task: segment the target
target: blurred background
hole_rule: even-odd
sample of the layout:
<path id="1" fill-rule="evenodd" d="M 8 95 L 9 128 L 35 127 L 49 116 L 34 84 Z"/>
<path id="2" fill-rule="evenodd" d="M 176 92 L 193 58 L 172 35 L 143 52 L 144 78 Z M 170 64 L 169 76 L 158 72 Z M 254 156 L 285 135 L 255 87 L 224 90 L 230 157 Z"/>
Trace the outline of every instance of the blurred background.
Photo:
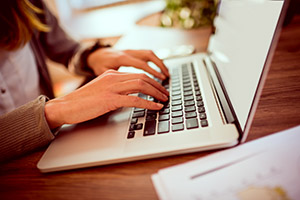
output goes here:
<path id="1" fill-rule="evenodd" d="M 213 29 L 213 20 L 216 15 L 219 0 L 47 0 L 46 2 L 51 10 L 57 17 L 61 25 L 70 36 L 84 45 L 88 45 L 101 38 L 105 43 L 113 45 L 117 43 L 121 37 L 138 27 L 147 26 L 158 27 L 162 29 L 181 31 L 185 31 L 191 34 L 191 37 L 202 34 L 205 37 L 209 37 Z M 49 69 L 54 85 L 55 95 L 60 96 L 70 92 L 78 87 L 82 83 L 83 78 L 70 73 L 63 67 L 48 60 L 49 65 Z M 300 13 L 300 0 L 291 0 L 290 3 L 284 25 L 287 25 L 292 19 L 294 15 Z M 255 0 L 259 2 L 264 0 Z M 205 48 L 206 43 L 201 50 Z M 165 31 L 165 35 L 169 34 Z"/>

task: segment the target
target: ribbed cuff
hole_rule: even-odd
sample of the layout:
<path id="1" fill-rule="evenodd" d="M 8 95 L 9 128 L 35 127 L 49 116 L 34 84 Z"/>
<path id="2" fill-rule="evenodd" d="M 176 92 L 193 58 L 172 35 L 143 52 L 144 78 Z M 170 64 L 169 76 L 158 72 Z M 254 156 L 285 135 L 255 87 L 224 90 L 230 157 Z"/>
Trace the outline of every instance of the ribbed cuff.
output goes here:
<path id="1" fill-rule="evenodd" d="M 95 77 L 95 75 L 92 69 L 88 66 L 87 61 L 88 56 L 93 52 L 100 48 L 107 48 L 112 46 L 110 45 L 105 45 L 101 44 L 100 40 L 97 40 L 92 46 L 86 47 L 81 47 L 78 51 L 73 57 L 72 61 L 70 63 L 68 68 L 72 70 L 70 71 L 77 73 L 75 74 L 82 75 L 88 77 Z"/>
<path id="2" fill-rule="evenodd" d="M 44 146 L 50 143 L 50 141 L 54 139 L 54 135 L 49 128 L 44 113 L 44 108 L 47 97 L 43 96 L 39 96 L 38 98 L 4 115 L 0 116 L 0 161 L 2 161 L 18 156 L 22 155 L 37 148 Z"/>

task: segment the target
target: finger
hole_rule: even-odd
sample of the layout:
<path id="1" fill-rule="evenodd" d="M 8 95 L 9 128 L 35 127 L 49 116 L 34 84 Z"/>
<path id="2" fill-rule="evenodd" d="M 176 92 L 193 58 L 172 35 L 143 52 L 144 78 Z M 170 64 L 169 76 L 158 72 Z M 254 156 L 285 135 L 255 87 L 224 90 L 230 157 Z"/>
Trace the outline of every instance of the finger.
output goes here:
<path id="1" fill-rule="evenodd" d="M 166 76 L 161 73 L 158 72 L 149 66 L 145 61 L 135 58 L 131 56 L 128 56 L 126 60 L 124 60 L 122 64 L 128 66 L 132 66 L 136 68 L 141 69 L 149 73 L 158 78 L 163 80 L 166 79 Z"/>
<path id="2" fill-rule="evenodd" d="M 140 79 L 147 82 L 162 92 L 166 95 L 169 96 L 169 92 L 158 82 L 146 75 L 147 74 L 141 73 L 137 74 L 135 73 L 121 72 L 113 70 L 108 70 L 102 75 L 100 76 L 102 77 L 106 77 L 110 80 L 107 80 L 112 83 L 124 82 L 124 81 L 136 79 Z"/>
<path id="3" fill-rule="evenodd" d="M 118 81 L 125 81 L 137 79 L 140 79 L 150 84 L 162 92 L 166 95 L 169 96 L 169 92 L 158 82 L 151 78 L 145 74 L 142 73 L 138 74 L 122 72 L 121 71 L 119 76 Z"/>
<path id="4" fill-rule="evenodd" d="M 139 58 L 145 61 L 150 61 L 157 65 L 165 75 L 169 77 L 170 76 L 168 70 L 168 69 L 164 64 L 162 60 L 158 58 L 154 52 L 150 50 L 125 50 L 126 53 L 136 58 Z"/>
<path id="5" fill-rule="evenodd" d="M 118 99 L 121 100 L 117 102 L 119 103 L 118 107 L 132 107 L 143 108 L 151 110 L 158 110 L 162 109 L 164 105 L 159 103 L 157 103 L 143 99 L 137 96 L 131 96 L 123 95 L 119 95 Z"/>
<path id="6" fill-rule="evenodd" d="M 151 61 L 152 62 L 159 67 L 164 74 L 168 77 L 170 76 L 168 69 L 165 65 L 162 60 L 157 57 L 151 50 L 150 52 L 145 55 L 148 57 L 148 61 Z"/>
<path id="7" fill-rule="evenodd" d="M 160 101 L 166 101 L 168 100 L 168 96 L 167 96 L 156 88 L 154 87 L 150 84 L 140 79 L 136 79 L 132 80 L 129 80 L 115 85 L 117 86 L 114 88 L 114 92 L 125 95 L 136 93 L 141 93 L 149 95 Z"/>

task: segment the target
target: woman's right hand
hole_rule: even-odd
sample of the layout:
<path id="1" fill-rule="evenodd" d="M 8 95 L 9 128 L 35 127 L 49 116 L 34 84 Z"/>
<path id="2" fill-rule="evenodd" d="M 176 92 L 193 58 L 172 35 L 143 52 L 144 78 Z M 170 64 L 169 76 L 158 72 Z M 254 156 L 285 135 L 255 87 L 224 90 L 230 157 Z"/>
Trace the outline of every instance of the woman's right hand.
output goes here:
<path id="1" fill-rule="evenodd" d="M 156 81 L 144 74 L 140 74 L 124 73 L 112 70 L 108 70 L 101 75 L 77 90 L 65 96 L 48 101 L 45 106 L 45 116 L 51 129 L 58 127 L 64 124 L 71 124 L 83 122 L 95 118 L 108 112 L 123 107 L 133 107 L 144 108 L 152 110 L 159 110 L 164 106 L 161 104 L 146 100 L 136 96 L 128 95 L 135 93 L 143 93 L 152 96 L 160 101 L 167 101 L 169 93 L 165 88 Z"/>

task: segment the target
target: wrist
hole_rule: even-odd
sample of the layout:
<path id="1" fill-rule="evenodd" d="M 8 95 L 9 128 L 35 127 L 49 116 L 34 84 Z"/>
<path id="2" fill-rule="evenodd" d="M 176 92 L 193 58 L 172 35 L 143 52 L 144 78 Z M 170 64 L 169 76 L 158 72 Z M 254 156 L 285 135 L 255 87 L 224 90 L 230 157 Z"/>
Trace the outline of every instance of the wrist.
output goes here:
<path id="1" fill-rule="evenodd" d="M 108 48 L 112 46 L 110 45 L 105 45 L 100 42 L 100 40 L 98 40 L 94 45 L 87 49 L 82 53 L 82 63 L 84 67 L 85 65 L 85 69 L 91 72 L 91 71 L 95 71 L 92 68 L 92 66 L 89 61 L 90 55 L 99 49 L 104 48 Z"/>
<path id="2" fill-rule="evenodd" d="M 60 100 L 54 99 L 47 102 L 46 103 L 44 109 L 45 117 L 50 129 L 52 130 L 61 126 L 64 124 L 65 124 L 63 114 L 64 113 L 62 110 L 63 106 L 61 105 L 63 104 Z"/>

